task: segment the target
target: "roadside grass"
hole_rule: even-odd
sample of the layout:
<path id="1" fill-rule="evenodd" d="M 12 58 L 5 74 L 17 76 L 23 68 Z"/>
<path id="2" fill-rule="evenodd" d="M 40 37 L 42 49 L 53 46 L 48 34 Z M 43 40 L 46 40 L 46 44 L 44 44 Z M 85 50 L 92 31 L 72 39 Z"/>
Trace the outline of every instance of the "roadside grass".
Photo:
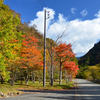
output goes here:
<path id="1" fill-rule="evenodd" d="M 19 93 L 20 93 L 21 95 L 22 91 L 17 91 L 14 87 L 9 85 L 8 83 L 3 83 L 5 84 L 0 84 L 0 92 L 4 93 L 5 94 L 12 93 L 12 92 L 16 94 Z"/>
<path id="2" fill-rule="evenodd" d="M 21 86 L 20 82 L 20 80 L 18 83 L 17 81 L 13 87 L 16 89 L 20 89 L 31 90 L 61 90 L 68 89 L 72 88 L 74 83 L 72 82 L 71 82 L 67 84 L 64 82 L 63 81 L 61 85 L 59 85 L 59 82 L 54 82 L 53 86 L 51 86 L 49 82 L 46 82 L 46 86 L 44 87 L 43 88 L 43 83 L 41 82 L 40 84 L 37 80 L 35 83 L 32 83 L 31 81 L 27 84 L 29 85 L 25 85 L 25 84 L 24 82 Z"/>
<path id="3" fill-rule="evenodd" d="M 29 81 L 28 85 L 25 85 L 24 81 L 22 85 L 20 81 L 18 81 L 14 83 L 16 84 L 14 86 L 10 86 L 10 84 L 8 83 L 0 84 L 0 92 L 7 94 L 10 93 L 14 93 L 12 92 L 16 93 L 20 92 L 18 93 L 21 94 L 24 92 L 18 90 L 58 90 L 71 89 L 72 88 L 74 83 L 72 82 L 71 82 L 67 84 L 64 82 L 63 81 L 61 85 L 60 86 L 58 82 L 54 82 L 53 86 L 51 86 L 49 82 L 46 82 L 46 86 L 44 87 L 43 88 L 43 83 L 41 82 L 40 84 L 37 80 L 35 83 L 31 83 L 33 82 Z"/>
<path id="4" fill-rule="evenodd" d="M 92 81 L 94 80 L 90 81 L 94 83 L 100 84 L 100 81 Z"/>

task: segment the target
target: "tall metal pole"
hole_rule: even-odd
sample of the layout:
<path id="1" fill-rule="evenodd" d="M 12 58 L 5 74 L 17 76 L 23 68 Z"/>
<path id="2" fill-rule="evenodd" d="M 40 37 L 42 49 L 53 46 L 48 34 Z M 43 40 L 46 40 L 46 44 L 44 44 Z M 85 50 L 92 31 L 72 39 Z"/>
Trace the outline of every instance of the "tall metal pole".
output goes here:
<path id="1" fill-rule="evenodd" d="M 43 87 L 45 87 L 46 75 L 46 9 L 44 12 L 44 62 L 43 75 Z"/>

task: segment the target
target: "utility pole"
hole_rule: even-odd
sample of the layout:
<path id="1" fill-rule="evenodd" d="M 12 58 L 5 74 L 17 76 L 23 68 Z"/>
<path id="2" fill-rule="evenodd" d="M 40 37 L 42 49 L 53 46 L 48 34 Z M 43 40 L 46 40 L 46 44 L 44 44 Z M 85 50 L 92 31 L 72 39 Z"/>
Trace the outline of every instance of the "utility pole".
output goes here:
<path id="1" fill-rule="evenodd" d="M 44 14 L 44 61 L 43 74 L 43 87 L 45 87 L 46 75 L 46 19 L 50 18 L 49 17 L 49 11 L 47 11 L 45 9 Z M 48 13 L 48 17 L 46 17 L 46 12 Z"/>

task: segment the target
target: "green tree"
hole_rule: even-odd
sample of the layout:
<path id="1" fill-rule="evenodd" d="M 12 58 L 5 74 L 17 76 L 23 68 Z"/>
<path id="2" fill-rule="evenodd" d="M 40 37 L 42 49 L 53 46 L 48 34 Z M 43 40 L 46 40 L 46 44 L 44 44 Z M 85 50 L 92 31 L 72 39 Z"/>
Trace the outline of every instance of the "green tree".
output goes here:
<path id="1" fill-rule="evenodd" d="M 0 71 L 0 76 L 5 79 L 7 80 L 9 79 L 8 76 L 9 72 L 7 72 L 7 67 L 9 66 L 8 63 L 9 59 L 12 60 L 14 60 L 17 56 L 17 54 L 15 58 L 15 54 L 11 51 L 14 51 L 14 49 L 16 46 L 16 44 L 20 44 L 20 42 L 18 42 L 14 45 L 11 41 L 16 40 L 16 39 L 21 37 L 21 32 L 17 32 L 16 29 L 16 28 L 20 23 L 20 19 L 18 15 L 18 14 L 15 13 L 11 10 L 10 10 L 8 6 L 3 4 L 3 0 L 0 0 L 0 45 L 1 43 L 0 52 L 0 62 L 1 60 L 0 64 L 1 62 Z"/>

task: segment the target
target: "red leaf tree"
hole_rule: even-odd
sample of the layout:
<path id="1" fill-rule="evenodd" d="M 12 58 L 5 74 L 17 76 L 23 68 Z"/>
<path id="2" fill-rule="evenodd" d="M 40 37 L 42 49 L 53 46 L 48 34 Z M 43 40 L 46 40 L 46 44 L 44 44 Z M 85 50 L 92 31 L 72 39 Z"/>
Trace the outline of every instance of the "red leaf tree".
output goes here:
<path id="1" fill-rule="evenodd" d="M 76 66 L 76 63 L 73 61 L 65 61 L 63 65 L 64 65 L 63 68 L 64 69 L 68 70 L 67 71 L 68 76 L 69 74 L 71 81 L 73 76 L 74 78 L 77 74 L 79 69 L 77 64 Z"/>
<path id="2" fill-rule="evenodd" d="M 62 43 L 56 47 L 55 50 L 56 53 L 58 57 L 60 64 L 60 75 L 59 84 L 61 84 L 62 74 L 62 65 L 63 65 L 65 61 L 70 61 L 70 59 L 75 57 L 75 55 L 72 51 L 72 50 L 71 46 L 72 48 L 71 44 Z"/>

